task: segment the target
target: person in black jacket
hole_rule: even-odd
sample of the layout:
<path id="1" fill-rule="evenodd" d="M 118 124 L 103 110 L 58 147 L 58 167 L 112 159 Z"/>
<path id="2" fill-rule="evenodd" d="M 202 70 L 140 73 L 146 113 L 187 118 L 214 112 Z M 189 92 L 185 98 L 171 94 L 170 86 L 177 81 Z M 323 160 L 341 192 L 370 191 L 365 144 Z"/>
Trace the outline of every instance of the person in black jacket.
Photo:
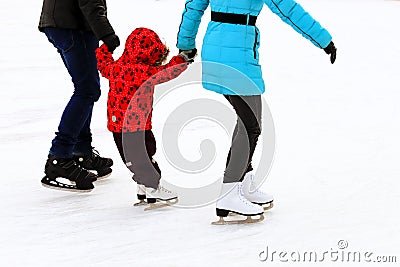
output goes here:
<path id="1" fill-rule="evenodd" d="M 106 0 L 44 0 L 39 25 L 39 30 L 44 33 L 57 50 L 72 79 L 74 87 L 74 92 L 63 113 L 45 165 L 45 176 L 42 180 L 42 184 L 47 187 L 71 191 L 89 191 L 94 188 L 93 182 L 99 178 L 107 177 L 111 172 L 112 159 L 101 157 L 92 147 L 92 136 L 90 126 L 94 102 L 100 98 L 100 80 L 97 68 L 97 62 L 94 50 L 99 46 L 99 40 L 103 41 L 112 53 L 120 44 L 119 38 L 115 33 L 107 17 Z M 58 181 L 59 177 L 68 179 L 76 184 L 69 184 Z M 97 175 L 91 172 L 91 170 L 96 171 Z"/>

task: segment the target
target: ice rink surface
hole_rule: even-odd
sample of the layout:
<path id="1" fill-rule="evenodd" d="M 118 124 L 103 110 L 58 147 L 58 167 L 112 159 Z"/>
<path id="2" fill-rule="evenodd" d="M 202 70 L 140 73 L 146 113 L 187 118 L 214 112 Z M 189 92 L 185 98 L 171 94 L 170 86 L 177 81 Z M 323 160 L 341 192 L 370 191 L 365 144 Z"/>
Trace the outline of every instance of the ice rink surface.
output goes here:
<path id="1" fill-rule="evenodd" d="M 213 226 L 209 223 L 215 219 L 215 204 L 194 208 L 170 208 L 149 212 L 131 205 L 136 201 L 135 184 L 121 161 L 106 126 L 106 109 L 107 81 L 102 78 L 102 97 L 95 107 L 92 125 L 95 145 L 102 155 L 112 157 L 116 163 L 110 180 L 96 183 L 96 189 L 89 194 L 67 193 L 43 188 L 40 183 L 48 150 L 63 109 L 72 91 L 72 84 L 55 50 L 37 29 L 42 0 L 4 2 L 0 11 L 1 29 L 0 56 L 0 140 L 2 182 L 0 188 L 0 266 L 245 266 L 397 266 L 400 261 L 400 139 L 400 77 L 399 73 L 400 51 L 400 2 L 379 0 L 299 0 L 305 9 L 329 30 L 338 49 L 337 62 L 331 66 L 328 56 L 294 31 L 265 7 L 257 22 L 261 32 L 260 57 L 267 89 L 264 95 L 275 121 L 276 151 L 272 169 L 262 188 L 275 196 L 275 208 L 267 212 L 263 222 L 252 225 L 228 226 Z M 152 28 L 165 39 L 173 54 L 177 53 L 175 46 L 177 32 L 184 4 L 182 0 L 108 1 L 108 16 L 122 42 L 134 28 L 142 26 Z M 221 176 L 230 138 L 215 125 L 199 122 L 184 128 L 180 142 L 181 154 L 191 159 L 198 157 L 199 145 L 205 136 L 219 146 L 213 172 L 204 177 L 204 182 Z M 162 122 L 168 115 L 167 108 L 178 104 L 172 102 L 155 107 L 153 127 L 160 148 L 156 156 L 167 177 L 174 172 L 162 150 Z M 348 262 L 331 254 L 337 252 L 370 253 L 369 262 Z M 295 262 L 296 255 L 315 251 L 323 263 Z M 195 99 L 201 96 L 216 97 L 198 87 L 186 93 L 187 98 Z M 197 41 L 199 50 L 209 15 L 209 9 L 203 18 Z M 169 178 L 196 184 L 195 176 L 183 173 Z M 397 256 L 397 263 L 378 263 L 378 256 Z M 263 163 L 258 162 L 256 153 L 256 166 L 263 169 Z M 120 46 L 115 55 L 123 52 Z"/>

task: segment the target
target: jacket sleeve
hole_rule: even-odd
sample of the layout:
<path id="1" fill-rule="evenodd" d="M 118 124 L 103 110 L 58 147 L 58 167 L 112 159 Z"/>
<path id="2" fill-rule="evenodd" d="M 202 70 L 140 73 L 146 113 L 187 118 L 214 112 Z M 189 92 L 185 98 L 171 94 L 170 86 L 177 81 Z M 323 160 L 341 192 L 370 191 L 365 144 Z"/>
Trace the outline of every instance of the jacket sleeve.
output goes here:
<path id="1" fill-rule="evenodd" d="M 332 38 L 328 31 L 321 26 L 319 22 L 314 19 L 310 14 L 305 11 L 301 5 L 292 0 L 264 0 L 265 4 L 286 23 L 292 27 L 296 31 L 304 37 L 309 40 L 316 46 L 320 48 L 326 48 L 332 39 Z"/>
<path id="2" fill-rule="evenodd" d="M 178 56 L 174 56 L 167 64 L 157 67 L 152 67 L 151 71 L 153 74 L 152 79 L 154 80 L 154 84 L 159 84 L 170 81 L 171 80 L 177 77 L 184 71 L 187 69 L 187 63 L 185 59 L 181 56 L 179 54 Z"/>
<path id="3" fill-rule="evenodd" d="M 203 15 L 205 10 L 209 4 L 209 0 L 186 0 L 185 7 L 182 16 L 181 25 L 180 23 L 177 39 L 177 48 L 184 50 L 188 50 L 192 49 L 196 47 L 195 41 L 199 26 Z"/>
<path id="4" fill-rule="evenodd" d="M 113 58 L 111 53 L 108 51 L 108 47 L 104 44 L 97 48 L 95 52 L 97 60 L 97 67 L 103 77 L 110 79 L 112 70 L 113 67 L 115 62 Z"/>
<path id="5" fill-rule="evenodd" d="M 79 6 L 86 20 L 97 38 L 100 40 L 106 36 L 115 33 L 107 17 L 106 1 L 102 0 L 79 0 Z"/>

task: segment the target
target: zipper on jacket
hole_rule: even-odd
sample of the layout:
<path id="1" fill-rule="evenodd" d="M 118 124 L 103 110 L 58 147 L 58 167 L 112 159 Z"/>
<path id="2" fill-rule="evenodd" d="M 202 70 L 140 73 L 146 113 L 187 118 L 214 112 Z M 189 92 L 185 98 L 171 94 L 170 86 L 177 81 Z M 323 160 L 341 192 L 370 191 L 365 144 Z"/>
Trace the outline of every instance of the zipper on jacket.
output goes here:
<path id="1" fill-rule="evenodd" d="M 256 49 L 257 45 L 258 33 L 256 27 L 255 30 L 255 39 L 253 49 L 254 55 L 254 59 L 257 59 L 257 54 Z"/>

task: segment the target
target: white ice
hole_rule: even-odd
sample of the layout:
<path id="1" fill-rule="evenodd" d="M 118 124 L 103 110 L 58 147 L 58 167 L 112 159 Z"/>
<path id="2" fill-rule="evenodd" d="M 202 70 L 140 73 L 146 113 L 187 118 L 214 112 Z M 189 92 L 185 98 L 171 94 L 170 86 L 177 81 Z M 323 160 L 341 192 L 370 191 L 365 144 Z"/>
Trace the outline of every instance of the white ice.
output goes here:
<path id="1" fill-rule="evenodd" d="M 37 28 L 42 0 L 25 1 L 2 1 L 0 12 L 1 27 L 0 58 L 0 135 L 2 176 L 0 190 L 0 266 L 288 266 L 307 266 L 311 264 L 290 261 L 283 263 L 276 253 L 274 260 L 260 261 L 260 253 L 266 249 L 279 252 L 329 251 L 372 252 L 374 257 L 380 255 L 397 255 L 397 263 L 380 264 L 372 262 L 368 266 L 396 266 L 400 260 L 400 155 L 400 77 L 399 73 L 400 51 L 400 2 L 380 0 L 298 0 L 304 7 L 329 30 L 338 49 L 337 62 L 332 66 L 326 54 L 296 33 L 265 7 L 257 22 L 261 32 L 261 61 L 268 90 L 264 96 L 273 115 L 277 140 L 275 159 L 270 173 L 262 188 L 275 196 L 275 208 L 266 213 L 264 223 L 240 226 L 213 226 L 209 223 L 215 219 L 215 203 L 198 208 L 169 208 L 149 213 L 131 205 L 136 201 L 135 184 L 121 161 L 105 124 L 107 81 L 102 79 L 102 97 L 95 107 L 92 125 L 95 145 L 102 155 L 112 157 L 115 162 L 111 179 L 97 183 L 94 191 L 88 194 L 62 192 L 43 188 L 40 183 L 48 150 L 64 106 L 72 91 L 72 84 L 55 50 Z M 183 0 L 155 0 L 108 1 L 110 21 L 123 41 L 134 28 L 141 26 L 152 28 L 164 38 L 171 49 L 171 54 L 177 53 L 175 46 L 176 36 L 184 4 Z M 199 143 L 209 137 L 218 147 L 214 169 L 204 180 L 221 177 L 230 137 L 215 125 L 199 122 L 184 129 L 179 145 L 183 155 L 192 160 L 199 156 Z M 162 122 L 175 102 L 154 110 L 154 130 L 161 149 Z M 156 156 L 167 177 L 174 171 L 160 148 Z M 365 262 L 351 263 L 326 259 L 320 266 L 366 266 Z M 191 99 L 213 95 L 199 88 L 185 94 Z M 199 50 L 209 15 L 209 9 L 203 19 L 197 41 Z M 196 183 L 197 176 L 182 174 L 171 178 Z M 338 249 L 338 240 L 348 241 L 348 249 Z"/>

